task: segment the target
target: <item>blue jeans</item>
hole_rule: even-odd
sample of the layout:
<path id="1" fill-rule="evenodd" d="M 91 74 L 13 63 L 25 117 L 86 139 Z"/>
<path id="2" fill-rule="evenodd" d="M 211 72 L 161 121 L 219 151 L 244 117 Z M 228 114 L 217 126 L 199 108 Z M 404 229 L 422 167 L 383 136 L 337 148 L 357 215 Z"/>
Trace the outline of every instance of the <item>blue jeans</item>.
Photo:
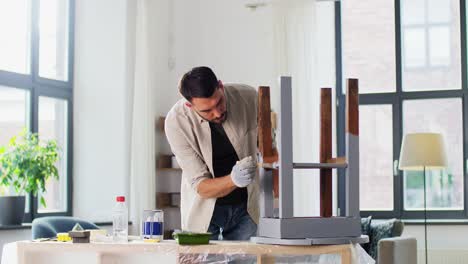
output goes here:
<path id="1" fill-rule="evenodd" d="M 248 213 L 246 204 L 239 204 L 237 205 L 215 205 L 215 207 L 208 231 L 212 233 L 211 240 L 249 240 L 251 236 L 255 236 L 257 231 L 257 226 Z"/>

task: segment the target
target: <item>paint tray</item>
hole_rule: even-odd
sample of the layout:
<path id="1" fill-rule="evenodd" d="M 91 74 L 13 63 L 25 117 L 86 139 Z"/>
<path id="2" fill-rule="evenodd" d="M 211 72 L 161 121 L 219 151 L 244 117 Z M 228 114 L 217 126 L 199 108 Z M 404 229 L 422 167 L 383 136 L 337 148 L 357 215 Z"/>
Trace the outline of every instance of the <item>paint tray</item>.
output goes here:
<path id="1" fill-rule="evenodd" d="M 208 244 L 212 234 L 210 233 L 204 233 L 184 232 L 173 232 L 173 237 L 179 244 L 184 245 L 195 245 Z"/>

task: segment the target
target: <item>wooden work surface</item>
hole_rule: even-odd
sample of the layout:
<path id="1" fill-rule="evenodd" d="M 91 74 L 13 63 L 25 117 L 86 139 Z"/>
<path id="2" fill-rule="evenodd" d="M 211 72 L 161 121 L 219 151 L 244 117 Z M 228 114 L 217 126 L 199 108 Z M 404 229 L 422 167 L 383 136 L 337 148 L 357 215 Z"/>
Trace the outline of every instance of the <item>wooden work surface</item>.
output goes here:
<path id="1" fill-rule="evenodd" d="M 209 245 L 183 246 L 177 244 L 173 241 L 164 241 L 160 243 L 152 243 L 134 242 L 126 244 L 95 243 L 85 244 L 78 244 L 55 242 L 40 242 L 22 241 L 6 244 L 3 250 L 2 264 L 21 264 L 32 263 L 36 264 L 47 263 L 65 263 L 69 264 L 78 263 L 123 263 L 192 263 L 203 260 L 203 263 L 209 263 L 206 258 L 209 254 L 222 255 L 253 255 L 257 263 L 275 263 L 275 256 L 336 254 L 341 256 L 341 263 L 348 264 L 352 263 L 352 253 L 354 246 L 350 244 L 346 245 L 312 246 L 291 246 L 263 245 L 246 242 L 212 241 Z"/>

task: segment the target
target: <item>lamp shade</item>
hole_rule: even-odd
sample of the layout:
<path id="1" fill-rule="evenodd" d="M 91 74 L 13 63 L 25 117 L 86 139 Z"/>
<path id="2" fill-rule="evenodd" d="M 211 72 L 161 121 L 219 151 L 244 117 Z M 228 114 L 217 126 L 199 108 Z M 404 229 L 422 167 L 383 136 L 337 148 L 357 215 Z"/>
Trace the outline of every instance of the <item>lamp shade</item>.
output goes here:
<path id="1" fill-rule="evenodd" d="M 441 169 L 447 167 L 447 160 L 443 138 L 441 134 L 435 133 L 410 133 L 404 136 L 401 148 L 399 164 L 399 170 L 421 170 L 425 167 L 428 169 Z"/>

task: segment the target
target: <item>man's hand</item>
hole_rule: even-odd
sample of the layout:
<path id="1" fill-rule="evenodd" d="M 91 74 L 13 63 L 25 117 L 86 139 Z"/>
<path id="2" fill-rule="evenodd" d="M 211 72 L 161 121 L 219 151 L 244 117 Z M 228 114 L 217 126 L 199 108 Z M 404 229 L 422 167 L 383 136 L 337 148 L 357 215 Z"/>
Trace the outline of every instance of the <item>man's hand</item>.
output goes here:
<path id="1" fill-rule="evenodd" d="M 197 187 L 197 191 L 200 196 L 204 198 L 213 198 L 224 197 L 230 193 L 238 187 L 245 187 L 251 183 L 255 175 L 256 168 L 256 164 L 252 157 L 247 157 L 242 160 L 237 162 L 233 168 L 231 174 L 226 176 L 206 179 L 202 180 Z"/>
<path id="2" fill-rule="evenodd" d="M 249 156 L 237 162 L 235 166 L 234 166 L 230 175 L 233 182 L 236 186 L 241 188 L 244 187 L 248 186 L 252 181 L 255 175 L 256 169 L 256 164 L 252 157 L 250 156 Z"/>

